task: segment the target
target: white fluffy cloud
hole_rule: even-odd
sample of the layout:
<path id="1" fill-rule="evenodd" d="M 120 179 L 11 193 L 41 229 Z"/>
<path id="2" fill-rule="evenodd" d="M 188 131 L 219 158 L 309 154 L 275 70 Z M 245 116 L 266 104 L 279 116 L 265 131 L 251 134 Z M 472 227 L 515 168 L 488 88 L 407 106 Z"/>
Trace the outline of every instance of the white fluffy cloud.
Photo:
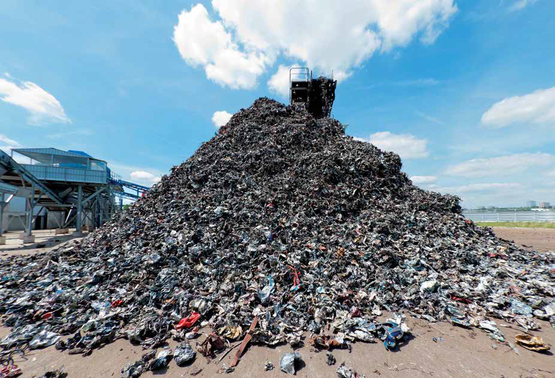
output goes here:
<path id="1" fill-rule="evenodd" d="M 132 171 L 130 175 L 132 179 L 146 182 L 151 183 L 155 183 L 159 181 L 160 181 L 160 177 L 153 174 L 149 172 L 140 170 L 138 171 Z"/>
<path id="2" fill-rule="evenodd" d="M 33 82 L 19 82 L 13 79 L 9 74 L 5 74 L 5 78 L 0 78 L 0 100 L 15 105 L 22 107 L 31 113 L 30 123 L 34 124 L 38 124 L 44 121 L 51 122 L 66 123 L 70 123 L 60 102 L 52 95 Z"/>
<path id="3" fill-rule="evenodd" d="M 452 176 L 469 177 L 504 176 L 525 172 L 531 168 L 548 167 L 555 164 L 555 156 L 547 153 L 524 153 L 509 155 L 486 159 L 474 159 L 455 165 L 451 166 L 446 169 L 445 173 Z"/>
<path id="4" fill-rule="evenodd" d="M 537 1 L 535 0 L 515 0 L 513 4 L 508 7 L 509 11 L 518 11 L 524 9 L 526 6 L 534 4 Z"/>
<path id="5" fill-rule="evenodd" d="M 262 52 L 250 49 L 242 51 L 237 44 L 233 42 L 231 33 L 227 31 L 222 22 L 218 21 L 211 21 L 207 11 L 202 4 L 198 4 L 188 12 L 183 10 L 178 17 L 178 23 L 174 28 L 174 41 L 183 59 L 190 65 L 194 67 L 203 66 L 207 77 L 220 85 L 226 85 L 235 89 L 254 88 L 258 77 L 272 61 L 267 55 Z"/>
<path id="6" fill-rule="evenodd" d="M 508 97 L 496 103 L 487 111 L 482 115 L 482 123 L 487 126 L 494 128 L 502 128 L 517 123 L 544 124 L 550 122 L 555 122 L 555 87 L 547 89 L 541 89 L 523 96 Z"/>
<path id="7" fill-rule="evenodd" d="M 148 167 L 141 167 L 128 165 L 120 163 L 116 161 L 110 161 L 109 165 L 114 172 L 122 176 L 124 180 L 133 181 L 143 185 L 148 186 L 159 181 L 164 173 L 154 168 Z"/>
<path id="8" fill-rule="evenodd" d="M 300 65 L 298 62 L 290 66 L 279 65 L 278 69 L 274 75 L 270 79 L 267 84 L 269 89 L 273 92 L 285 98 L 287 98 L 289 94 L 289 79 L 290 71 L 291 67 L 299 67 Z"/>
<path id="9" fill-rule="evenodd" d="M 9 138 L 5 135 L 4 134 L 0 134 L 0 149 L 4 151 L 9 154 L 11 149 L 21 147 L 21 144 L 16 141 Z"/>
<path id="10" fill-rule="evenodd" d="M 395 134 L 388 132 L 379 132 L 372 134 L 368 139 L 354 138 L 361 141 L 369 142 L 381 149 L 387 151 L 392 151 L 398 154 L 402 159 L 411 159 L 424 158 L 429 156 L 429 152 L 427 149 L 427 140 L 418 138 L 410 134 Z"/>
<path id="11" fill-rule="evenodd" d="M 411 181 L 415 184 L 429 184 L 433 183 L 437 181 L 437 176 L 414 176 L 410 177 Z"/>
<path id="12" fill-rule="evenodd" d="M 353 0 L 347 5 L 341 0 L 300 1 L 296 0 L 269 1 L 261 0 L 212 0 L 212 7 L 221 19 L 212 21 L 202 3 L 194 6 L 191 10 L 181 12 L 174 30 L 174 40 L 181 55 L 186 62 L 194 67 L 203 66 L 208 78 L 220 84 L 235 88 L 252 88 L 256 86 L 257 78 L 271 66 L 279 55 L 301 62 L 327 75 L 334 69 L 335 77 L 341 80 L 351 74 L 352 69 L 359 66 L 377 51 L 387 52 L 396 47 L 407 46 L 417 35 L 424 44 L 431 44 L 448 25 L 457 10 L 454 0 Z"/>
<path id="13" fill-rule="evenodd" d="M 232 116 L 232 114 L 231 114 L 226 111 L 215 111 L 212 117 L 212 121 L 215 127 L 220 128 L 220 127 L 225 125 L 229 121 Z"/>

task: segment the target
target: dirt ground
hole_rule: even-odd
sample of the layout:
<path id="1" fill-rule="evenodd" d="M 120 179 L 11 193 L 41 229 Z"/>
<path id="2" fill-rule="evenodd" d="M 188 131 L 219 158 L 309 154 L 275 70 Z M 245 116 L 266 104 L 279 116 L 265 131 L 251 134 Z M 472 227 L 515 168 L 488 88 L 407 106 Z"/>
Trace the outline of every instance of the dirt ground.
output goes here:
<path id="1" fill-rule="evenodd" d="M 537 228 L 518 228 L 496 227 L 494 229 L 497 236 L 500 238 L 513 241 L 518 245 L 531 250 L 546 251 L 555 251 L 555 229 Z"/>
<path id="2" fill-rule="evenodd" d="M 338 363 L 334 366 L 326 365 L 326 351 L 317 352 L 307 345 L 299 349 L 305 366 L 296 373 L 300 377 L 337 377 L 336 369 L 342 363 L 369 377 L 555 377 L 555 359 L 553 355 L 555 344 L 555 329 L 545 322 L 540 322 L 542 328 L 533 334 L 543 337 L 544 341 L 552 346 L 552 350 L 545 354 L 536 353 L 517 346 L 518 355 L 507 345 L 491 339 L 482 331 L 459 328 L 446 323 L 430 323 L 409 317 L 407 322 L 412 331 L 412 338 L 394 352 L 387 352 L 381 343 L 354 343 L 351 354 L 346 350 L 331 351 Z M 138 360 L 144 352 L 140 346 L 133 346 L 126 340 L 119 340 L 114 343 L 97 350 L 87 357 L 59 352 L 52 347 L 29 352 L 23 357 L 15 356 L 16 363 L 23 371 L 22 377 L 36 376 L 63 366 L 69 377 L 119 377 L 121 368 L 126 364 Z M 292 351 L 291 346 L 286 345 L 275 348 L 253 346 L 248 349 L 230 377 L 286 377 L 279 369 L 279 358 L 285 353 Z M 227 376 L 221 371 L 224 366 L 229 366 L 235 353 L 236 349 L 219 362 L 219 357 L 210 361 L 198 353 L 193 365 L 179 368 L 173 360 L 165 371 L 144 373 L 141 377 L 154 377 L 162 375 L 169 378 L 196 376 L 200 377 Z M 501 238 L 513 240 L 520 245 L 533 246 L 540 250 L 555 250 L 555 230 L 537 229 L 509 229 L 502 228 L 494 230 Z M 15 253 L 41 253 L 52 248 L 17 247 L 14 241 L 11 247 L 0 246 L 0 257 L 6 258 Z M 507 340 L 514 344 L 514 336 L 522 332 L 515 326 L 496 320 Z M 271 361 L 276 367 L 271 371 L 264 371 L 265 361 Z M 9 329 L 0 327 L 0 339 L 9 334 Z M 71 243 L 71 240 L 59 240 L 56 244 Z M 192 343 L 194 349 L 198 340 L 203 341 L 204 335 Z M 169 341 L 170 347 L 175 348 L 176 342 Z"/>

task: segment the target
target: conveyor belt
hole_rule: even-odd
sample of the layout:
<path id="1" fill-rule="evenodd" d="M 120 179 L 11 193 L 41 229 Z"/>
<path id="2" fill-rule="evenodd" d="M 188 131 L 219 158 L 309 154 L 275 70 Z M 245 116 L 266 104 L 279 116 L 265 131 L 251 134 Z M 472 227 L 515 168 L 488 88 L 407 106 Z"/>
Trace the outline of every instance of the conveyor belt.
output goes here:
<path id="1" fill-rule="evenodd" d="M 34 176 L 3 151 L 0 150 L 0 180 L 10 185 L 19 187 L 23 187 L 22 180 L 27 183 L 29 188 L 33 186 L 44 194 L 51 201 L 59 205 L 66 203 L 62 199 L 42 182 Z"/>

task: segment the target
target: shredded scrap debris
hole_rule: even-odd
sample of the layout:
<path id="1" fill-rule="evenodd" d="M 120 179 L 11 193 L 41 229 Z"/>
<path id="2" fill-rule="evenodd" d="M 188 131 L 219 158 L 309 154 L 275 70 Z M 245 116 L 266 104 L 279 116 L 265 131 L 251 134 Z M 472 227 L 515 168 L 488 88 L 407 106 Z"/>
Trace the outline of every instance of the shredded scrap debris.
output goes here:
<path id="1" fill-rule="evenodd" d="M 196 351 L 212 357 L 232 341 L 243 340 L 256 317 L 258 325 L 248 333 L 250 343 L 271 345 L 303 343 L 303 333 L 311 331 L 316 345 L 328 349 L 345 346 L 354 341 L 372 342 L 380 338 L 387 349 L 395 348 L 408 330 L 400 317 L 382 324 L 375 320 L 383 311 L 407 313 L 430 321 L 447 320 L 464 327 L 481 327 L 499 341 L 504 338 L 493 318 L 537 329 L 536 318 L 555 322 L 555 254 L 530 252 L 495 237 L 491 229 L 479 228 L 463 218 L 457 197 L 425 191 L 413 185 L 402 169 L 400 157 L 345 135 L 345 126 L 331 118 L 314 119 L 303 107 L 292 107 L 264 98 L 238 113 L 189 159 L 175 168 L 134 205 L 78 243 L 40 255 L 19 256 L 0 261 L 0 308 L 3 324 L 14 329 L 0 344 L 3 349 L 56 345 L 70 353 L 90 354 L 96 349 L 121 337 L 147 348 L 160 348 L 170 336 L 180 341 L 198 337 L 198 327 L 210 326 L 214 332 L 197 342 Z M 123 369 L 122 376 L 136 376 L 146 369 L 163 367 L 172 359 L 172 351 L 165 351 L 152 361 L 139 361 Z M 175 350 L 174 359 L 183 365 L 195 358 L 187 342 Z M 353 375 L 346 367 L 340 367 L 343 375 Z M 59 335 L 71 335 L 65 342 L 59 341 Z"/>

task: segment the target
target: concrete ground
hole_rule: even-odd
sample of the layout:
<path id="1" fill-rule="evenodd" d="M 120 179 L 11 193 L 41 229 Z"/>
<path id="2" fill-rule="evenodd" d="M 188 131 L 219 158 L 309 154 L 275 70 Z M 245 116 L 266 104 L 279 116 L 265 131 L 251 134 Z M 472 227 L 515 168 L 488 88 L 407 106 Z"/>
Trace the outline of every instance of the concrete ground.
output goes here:
<path id="1" fill-rule="evenodd" d="M 27 255 L 39 253 L 43 253 L 70 242 L 81 239 L 81 237 L 77 238 L 71 234 L 76 230 L 70 228 L 68 234 L 59 235 L 55 235 L 55 230 L 41 230 L 33 231 L 33 235 L 35 236 L 35 243 L 24 244 L 22 240 L 19 237 L 22 231 L 12 231 L 4 233 L 2 236 L 6 237 L 6 245 L 0 245 L 0 258 L 9 258 L 9 256 L 22 255 Z"/>
<path id="2" fill-rule="evenodd" d="M 381 344 L 354 343 L 351 354 L 346 350 L 331 351 L 338 363 L 329 367 L 326 363 L 326 351 L 315 352 L 308 344 L 299 350 L 305 365 L 296 374 L 301 377 L 337 377 L 336 370 L 342 362 L 368 377 L 555 377 L 555 359 L 553 355 L 555 343 L 555 329 L 545 322 L 540 322 L 542 329 L 533 332 L 553 347 L 549 353 L 541 354 L 517 346 L 518 354 L 507 345 L 490 339 L 484 332 L 475 329 L 467 330 L 444 323 L 433 324 L 409 317 L 408 324 L 412 331 L 412 338 L 395 352 L 387 352 Z M 28 352 L 24 357 L 16 356 L 15 360 L 23 372 L 23 377 L 32 377 L 63 366 L 69 377 L 118 377 L 123 366 L 139 359 L 144 352 L 141 347 L 133 346 L 126 340 L 119 340 L 114 343 L 97 350 L 87 357 L 59 352 L 52 347 Z M 234 377 L 286 377 L 285 373 L 279 372 L 279 359 L 285 353 L 292 351 L 291 346 L 285 345 L 275 348 L 253 346 L 246 351 L 239 364 L 229 376 Z M 145 373 L 141 377 L 152 377 L 162 375 L 166 377 L 211 377 L 223 374 L 222 367 L 230 365 L 236 349 L 219 362 L 219 356 L 211 361 L 199 354 L 192 365 L 180 368 L 172 361 L 166 371 Z M 518 244 L 531 245 L 549 240 L 548 244 L 542 245 L 542 249 L 555 250 L 555 239 L 551 239 L 551 230 L 520 229 L 516 231 L 503 229 L 495 230 L 501 238 L 513 240 Z M 515 335 L 521 333 L 520 329 L 503 321 L 496 320 L 507 340 L 514 344 Z M 5 251 L 0 249 L 3 259 L 14 253 L 41 253 L 53 247 Z M 276 367 L 271 371 L 264 371 L 265 361 L 271 361 Z M 0 327 L 0 337 L 7 335 L 10 329 Z M 170 347 L 175 348 L 176 342 L 170 341 Z M 205 336 L 201 336 L 197 341 L 203 341 Z M 196 350 L 196 340 L 191 344 Z"/>

